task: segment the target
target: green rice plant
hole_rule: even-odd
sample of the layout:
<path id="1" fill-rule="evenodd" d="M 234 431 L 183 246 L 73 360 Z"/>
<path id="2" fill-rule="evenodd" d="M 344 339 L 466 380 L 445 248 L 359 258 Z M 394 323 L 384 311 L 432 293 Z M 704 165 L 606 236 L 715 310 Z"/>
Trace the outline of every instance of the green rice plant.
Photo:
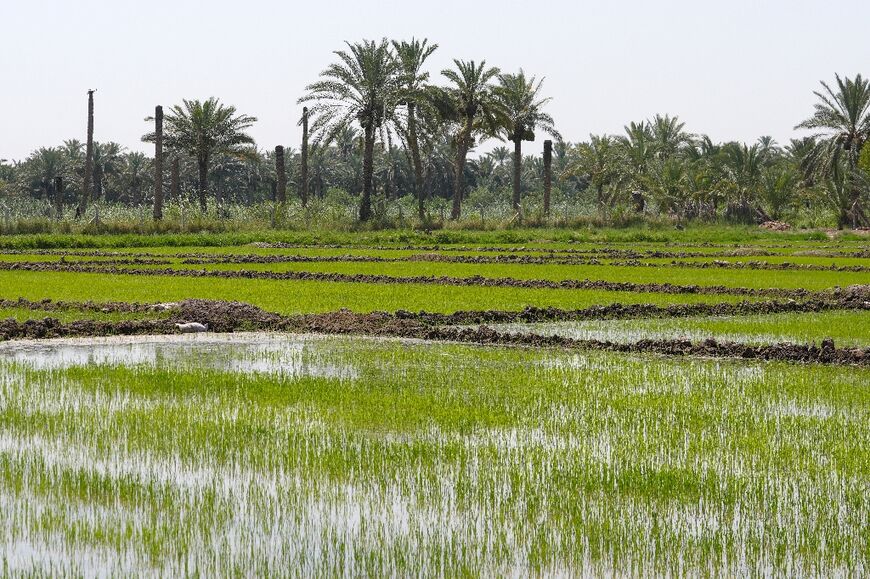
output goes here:
<path id="1" fill-rule="evenodd" d="M 493 324 L 493 329 L 506 332 L 531 333 L 543 335 L 558 335 L 578 339 L 593 339 L 627 343 L 645 339 L 689 339 L 697 342 L 709 338 L 753 344 L 768 344 L 786 342 L 803 344 L 812 342 L 819 344 L 826 339 L 833 339 L 836 345 L 842 347 L 870 347 L 870 310 L 857 311 L 836 311 L 805 313 L 787 313 L 739 316 L 636 319 L 620 320 L 596 320 L 572 322 L 518 324 Z"/>
<path id="2" fill-rule="evenodd" d="M 208 338 L 116 340 L 92 345 L 116 356 L 80 357 L 66 341 L 54 351 L 1 348 L 0 379 L 0 532 L 5 537 L 0 553 L 4 574 L 301 575 L 675 575 L 860 575 L 868 568 L 870 499 L 866 491 L 870 478 L 870 370 L 827 366 L 696 360 L 343 338 L 239 337 L 235 343 Z"/>
<path id="3" fill-rule="evenodd" d="M 542 279 L 554 281 L 587 279 L 641 284 L 650 283 L 668 283 L 676 285 L 685 285 L 766 288 L 821 290 L 839 286 L 870 284 L 870 272 L 767 270 L 681 268 L 596 265 L 484 264 L 476 264 L 417 261 L 413 262 L 315 262 L 268 264 L 230 264 L 175 266 L 192 269 L 227 270 L 331 272 L 349 274 L 373 274 L 400 277 L 425 276 L 467 277 L 478 276 L 497 278 L 508 277 L 519 279 Z"/>
<path id="4" fill-rule="evenodd" d="M 575 309 L 611 303 L 647 303 L 658 304 L 739 302 L 744 296 L 721 295 L 642 293 L 615 291 L 513 288 L 509 287 L 451 286 L 420 284 L 382 284 L 230 278 L 205 278 L 60 272 L 16 271 L 0 271 L 0 298 L 15 299 L 21 297 L 33 300 L 49 299 L 71 301 L 118 301 L 152 303 L 196 298 L 246 302 L 277 313 L 311 313 L 333 311 L 344 308 L 359 312 L 408 310 L 450 313 L 459 310 L 499 309 L 517 311 L 529 306 Z"/>

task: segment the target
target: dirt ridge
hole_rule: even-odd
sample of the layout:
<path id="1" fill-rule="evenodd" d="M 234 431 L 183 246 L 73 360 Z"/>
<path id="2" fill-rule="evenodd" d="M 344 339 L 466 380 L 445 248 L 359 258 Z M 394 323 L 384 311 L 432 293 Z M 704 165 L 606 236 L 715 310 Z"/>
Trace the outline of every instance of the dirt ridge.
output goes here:
<path id="1" fill-rule="evenodd" d="M 411 338 L 432 341 L 446 341 L 485 345 L 540 347 L 555 347 L 580 350 L 599 350 L 632 353 L 651 353 L 674 356 L 695 356 L 835 364 L 870 365 L 870 348 L 837 348 L 831 339 L 822 340 L 822 345 L 782 343 L 763 345 L 750 345 L 710 338 L 697 342 L 685 340 L 645 339 L 630 343 L 596 340 L 580 340 L 559 336 L 546 336 L 530 333 L 501 333 L 484 324 L 474 328 L 433 325 L 433 318 L 424 312 L 416 316 L 379 312 L 359 314 L 344 310 L 330 313 L 287 316 L 266 312 L 254 306 L 238 302 L 218 302 L 206 300 L 186 300 L 174 305 L 169 320 L 130 320 L 115 322 L 86 320 L 64 323 L 52 318 L 19 322 L 12 319 L 0 320 L 0 341 L 13 339 L 144 334 L 169 334 L 177 332 L 176 323 L 195 321 L 208 324 L 210 331 L 227 332 L 247 330 L 276 331 Z"/>

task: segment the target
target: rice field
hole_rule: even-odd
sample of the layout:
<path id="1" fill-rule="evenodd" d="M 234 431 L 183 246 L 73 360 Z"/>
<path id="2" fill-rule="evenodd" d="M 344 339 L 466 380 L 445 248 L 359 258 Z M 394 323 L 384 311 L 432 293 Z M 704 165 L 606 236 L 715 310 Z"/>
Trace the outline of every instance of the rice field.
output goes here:
<path id="1" fill-rule="evenodd" d="M 870 573 L 870 363 L 870 259 L 861 241 L 766 236 L 739 244 L 741 252 L 771 255 L 736 257 L 730 244 L 529 241 L 450 244 L 379 240 L 360 236 L 317 246 L 186 245 L 123 246 L 99 238 L 86 250 L 60 246 L 7 248 L 0 261 L 0 336 L 43 336 L 0 340 L 0 576 L 780 576 L 857 577 Z M 714 346 L 730 342 L 823 352 L 810 362 L 746 359 Z M 382 278 L 263 279 L 252 273 L 290 271 L 429 278 L 410 283 Z M 249 326 L 235 326 L 184 303 L 191 298 L 245 302 L 226 306 Z M 588 289 L 487 285 L 487 279 L 608 282 Z M 260 330 L 256 332 L 177 334 L 176 321 L 199 321 Z M 456 262 L 453 257 L 528 255 L 543 263 Z M 227 263 L 226 256 L 305 257 L 315 261 Z M 436 338 L 454 316 L 462 343 Z M 591 349 L 591 342 L 635 346 L 631 352 Z M 646 342 L 675 345 L 666 356 L 643 350 Z M 680 344 L 712 344 L 703 356 Z M 220 271 L 252 272 L 251 277 L 221 277 Z M 774 272 L 754 262 L 787 264 Z M 718 261 L 748 262 L 739 268 L 713 264 Z M 446 285 L 441 278 L 464 278 L 463 285 Z M 162 259 L 160 266 L 123 261 Z M 200 278 L 183 275 L 192 268 L 206 271 Z M 191 254 L 209 263 L 183 263 Z"/>

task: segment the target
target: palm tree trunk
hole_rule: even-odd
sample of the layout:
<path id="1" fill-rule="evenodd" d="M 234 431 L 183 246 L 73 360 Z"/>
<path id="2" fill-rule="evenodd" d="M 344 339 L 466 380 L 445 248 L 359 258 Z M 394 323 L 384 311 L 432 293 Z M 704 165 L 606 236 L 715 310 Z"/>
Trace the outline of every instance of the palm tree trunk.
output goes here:
<path id="1" fill-rule="evenodd" d="M 414 169 L 416 194 L 418 199 L 418 217 L 422 222 L 425 217 L 425 199 L 423 170 L 419 147 L 417 132 L 415 113 L 415 103 L 409 101 L 408 106 L 408 138 L 412 159 Z"/>
<path id="2" fill-rule="evenodd" d="M 544 166 L 544 214 L 549 217 L 550 211 L 552 180 L 552 140 L 545 140 L 544 143 L 543 162 Z"/>
<path id="3" fill-rule="evenodd" d="M 281 204 L 286 203 L 286 189 L 287 185 L 284 147 L 280 145 L 275 147 L 275 157 L 277 181 L 277 202 Z"/>
<path id="4" fill-rule="evenodd" d="M 86 154 L 82 192 L 78 209 L 77 215 L 84 213 L 88 203 L 92 184 L 94 152 L 93 132 L 94 130 L 94 100 L 93 96 L 94 90 L 88 90 L 88 110 L 87 127 Z"/>
<path id="5" fill-rule="evenodd" d="M 465 183 L 465 177 L 464 173 L 467 153 L 467 144 L 470 139 L 470 124 L 469 128 L 464 130 L 457 139 L 455 164 L 453 203 L 451 213 L 451 220 L 458 220 L 461 215 L 461 203 L 464 195 Z"/>
<path id="6" fill-rule="evenodd" d="M 366 221 L 370 219 L 372 215 L 371 208 L 371 199 L 373 175 L 373 161 L 375 136 L 374 127 L 368 124 L 365 128 L 365 132 L 363 166 L 363 191 L 360 209 L 359 217 L 361 221 Z"/>
<path id="7" fill-rule="evenodd" d="M 518 136 L 514 141 L 513 170 L 513 208 L 518 214 L 521 212 L 520 197 L 521 175 L 522 151 L 522 139 Z"/>
<path id="8" fill-rule="evenodd" d="M 157 105 L 155 109 L 155 152 L 154 167 L 155 171 L 154 194 L 153 220 L 162 220 L 163 216 L 163 111 L 162 106 Z"/>
<path id="9" fill-rule="evenodd" d="M 301 196 L 302 206 L 306 208 L 308 199 L 309 191 L 308 166 L 308 108 L 304 106 L 302 119 L 303 131 L 301 153 L 301 172 L 300 176 L 301 184 L 300 192 Z"/>
<path id="10" fill-rule="evenodd" d="M 198 193 L 201 210 L 204 214 L 207 209 L 207 203 L 206 199 L 207 191 L 208 167 L 208 157 L 202 154 L 198 159 Z"/>

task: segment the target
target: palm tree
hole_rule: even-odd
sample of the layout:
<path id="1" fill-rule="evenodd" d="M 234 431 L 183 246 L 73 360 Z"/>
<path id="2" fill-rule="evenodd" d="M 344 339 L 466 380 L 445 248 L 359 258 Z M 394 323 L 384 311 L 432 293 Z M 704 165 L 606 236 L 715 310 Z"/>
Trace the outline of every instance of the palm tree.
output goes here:
<path id="1" fill-rule="evenodd" d="M 418 216 L 421 221 L 425 218 L 425 201 L 423 166 L 420 151 L 418 130 L 417 125 L 419 107 L 428 107 L 430 90 L 426 84 L 429 78 L 429 73 L 422 70 L 423 65 L 428 57 L 438 48 L 437 44 L 428 45 L 427 38 L 420 41 L 412 38 L 410 42 L 401 42 L 393 41 L 393 46 L 400 66 L 401 92 L 401 98 L 405 105 L 406 111 L 406 119 L 403 127 L 408 150 L 413 164 L 415 183 L 415 192 L 418 199 Z"/>
<path id="2" fill-rule="evenodd" d="M 145 154 L 138 152 L 131 152 L 122 156 L 120 165 L 118 168 L 118 176 L 129 202 L 135 205 L 139 205 L 143 200 L 143 191 L 149 178 L 149 172 L 151 160 L 147 158 Z"/>
<path id="3" fill-rule="evenodd" d="M 765 169 L 762 178 L 761 196 L 766 203 L 772 218 L 776 220 L 781 219 L 784 211 L 794 197 L 800 181 L 799 176 L 793 165 L 789 163 L 783 163 Z"/>
<path id="4" fill-rule="evenodd" d="M 107 178 L 117 174 L 120 170 L 122 163 L 123 147 L 119 144 L 115 142 L 109 142 L 107 143 L 94 143 L 93 150 L 93 158 L 92 162 L 93 168 L 93 192 L 91 199 L 95 202 L 104 197 Z"/>
<path id="5" fill-rule="evenodd" d="M 503 74 L 499 76 L 499 85 L 495 90 L 505 112 L 505 122 L 502 128 L 504 136 L 514 144 L 513 165 L 513 208 L 518 214 L 521 210 L 520 203 L 522 167 L 522 141 L 534 141 L 537 127 L 559 140 L 561 137 L 555 128 L 553 118 L 541 109 L 552 99 L 540 97 L 543 79 L 536 83 L 534 76 L 527 79 L 522 69 L 516 74 Z"/>
<path id="6" fill-rule="evenodd" d="M 62 176 L 64 172 L 65 155 L 62 149 L 51 147 L 47 148 L 43 147 L 32 153 L 20 166 L 19 176 L 22 186 L 32 194 L 49 199 L 54 181 L 57 176 Z"/>
<path id="7" fill-rule="evenodd" d="M 618 180 L 623 162 L 622 152 L 615 137 L 607 135 L 590 135 L 589 142 L 579 143 L 571 152 L 572 159 L 561 178 L 579 175 L 588 176 L 590 184 L 596 192 L 596 204 L 599 210 L 603 212 L 607 204 L 604 192 L 606 187 Z"/>
<path id="8" fill-rule="evenodd" d="M 252 116 L 237 114 L 234 106 L 224 105 L 216 98 L 212 97 L 204 101 L 184 99 L 182 105 L 174 105 L 165 117 L 164 145 L 174 151 L 183 151 L 196 158 L 198 169 L 198 193 L 201 209 L 204 213 L 207 208 L 206 200 L 210 162 L 216 155 L 223 154 L 235 156 L 243 156 L 248 154 L 250 150 L 246 147 L 255 141 L 244 131 L 252 126 L 257 119 Z M 142 137 L 145 142 L 154 142 L 157 135 L 150 133 Z M 149 123 L 155 119 L 148 118 Z"/>
<path id="9" fill-rule="evenodd" d="M 63 172 L 62 176 L 64 181 L 66 193 L 70 195 L 74 200 L 80 200 L 80 192 L 79 188 L 82 182 L 85 160 L 84 156 L 85 150 L 85 145 L 81 142 L 75 139 L 65 140 L 61 148 L 63 156 Z"/>
<path id="10" fill-rule="evenodd" d="M 328 145 L 345 128 L 357 121 L 364 132 L 363 177 L 363 192 L 359 215 L 360 221 L 366 221 L 372 217 L 371 205 L 374 147 L 377 133 L 386 128 L 393 121 L 394 113 L 400 94 L 401 78 L 399 74 L 399 64 L 385 38 L 378 42 L 365 40 L 358 43 L 346 43 L 348 51 L 335 51 L 340 61 L 331 65 L 320 74 L 321 80 L 306 87 L 308 94 L 299 99 L 299 103 L 312 102 L 309 113 L 315 117 L 310 130 L 316 135 L 315 146 Z"/>
<path id="11" fill-rule="evenodd" d="M 731 198 L 725 216 L 744 222 L 766 220 L 766 216 L 755 204 L 762 190 L 763 169 L 768 165 L 768 153 L 758 144 L 749 145 L 733 142 L 725 144 L 722 148 L 722 168 L 724 172 L 724 184 Z"/>
<path id="12" fill-rule="evenodd" d="M 650 124 L 642 120 L 640 123 L 632 122 L 625 126 L 625 136 L 619 137 L 618 141 L 622 154 L 625 158 L 624 177 L 628 178 L 636 187 L 642 187 L 647 173 L 649 164 L 656 154 L 656 145 Z"/>
<path id="13" fill-rule="evenodd" d="M 686 164 L 675 158 L 669 158 L 652 166 L 646 178 L 646 188 L 657 201 L 660 210 L 674 212 L 678 217 L 682 215 L 686 208 L 687 197 L 689 193 L 687 168 Z"/>
<path id="14" fill-rule="evenodd" d="M 685 124 L 676 116 L 672 117 L 667 115 L 657 115 L 650 121 L 647 124 L 652 141 L 656 156 L 661 159 L 666 160 L 678 154 L 683 147 L 691 143 L 692 136 L 684 131 Z"/>
<path id="15" fill-rule="evenodd" d="M 461 212 L 461 202 L 465 192 L 465 167 L 468 151 L 475 145 L 475 137 L 495 136 L 504 124 L 505 115 L 501 103 L 489 82 L 499 74 L 499 69 L 494 67 L 486 68 L 485 60 L 478 63 L 454 59 L 455 69 L 448 69 L 441 71 L 451 84 L 442 95 L 439 106 L 444 117 L 456 123 L 457 127 L 453 140 L 455 151 L 453 204 L 451 212 L 451 219 L 459 219 Z"/>
<path id="16" fill-rule="evenodd" d="M 853 178 L 863 146 L 870 137 L 870 82 L 859 74 L 853 79 L 836 77 L 836 91 L 822 81 L 823 91 L 813 92 L 818 98 L 813 116 L 798 124 L 795 128 L 816 130 L 817 144 L 802 162 L 804 171 L 817 177 L 826 178 L 829 183 L 838 183 L 838 187 L 830 189 L 831 195 L 839 200 L 838 225 L 842 227 L 850 221 L 865 220 L 860 203 L 861 189 L 857 180 Z M 839 193 L 841 181 L 834 178 L 837 171 L 844 171 L 847 190 L 851 188 L 851 194 L 844 196 Z"/>
<path id="17" fill-rule="evenodd" d="M 500 167 L 507 162 L 511 155 L 510 151 L 507 147 L 501 146 L 496 146 L 486 155 L 491 158 L 495 164 Z"/>

